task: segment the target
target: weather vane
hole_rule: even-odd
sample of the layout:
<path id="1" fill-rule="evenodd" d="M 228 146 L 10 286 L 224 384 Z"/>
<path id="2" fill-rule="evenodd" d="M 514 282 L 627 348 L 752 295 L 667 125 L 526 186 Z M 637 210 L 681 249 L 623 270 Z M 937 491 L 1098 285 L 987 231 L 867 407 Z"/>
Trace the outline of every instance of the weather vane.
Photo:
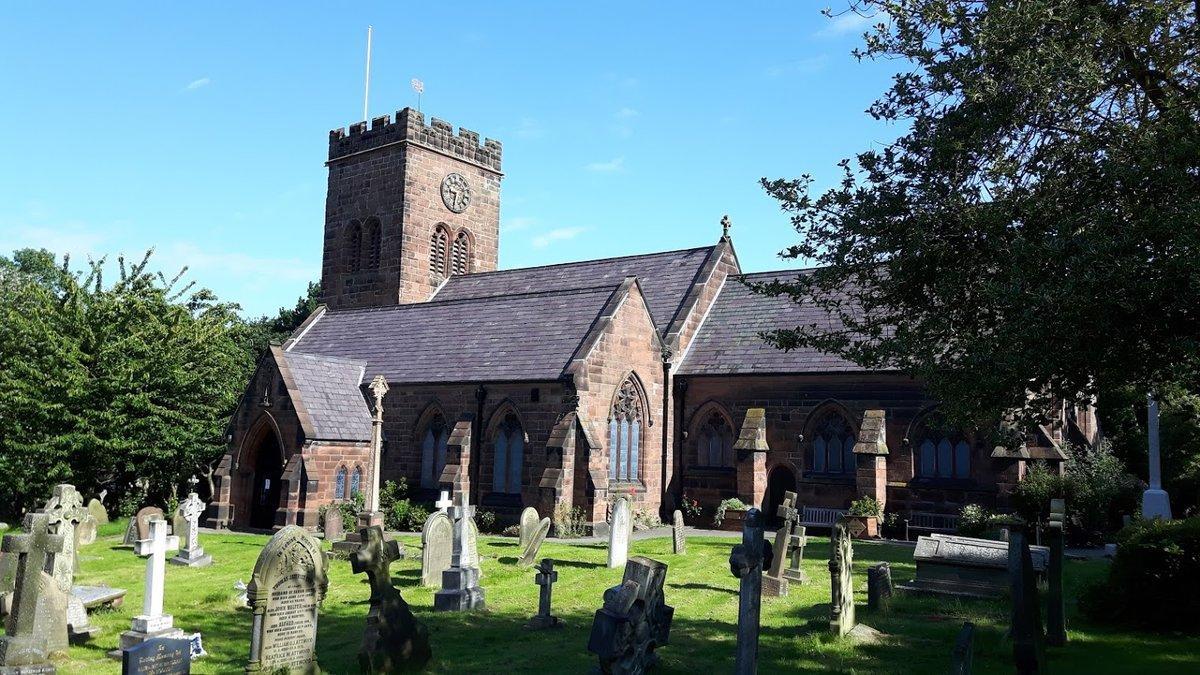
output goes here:
<path id="1" fill-rule="evenodd" d="M 424 91 L 424 84 L 419 78 L 411 78 L 411 87 L 417 94 L 417 111 L 420 112 L 421 108 L 421 96 Z"/>

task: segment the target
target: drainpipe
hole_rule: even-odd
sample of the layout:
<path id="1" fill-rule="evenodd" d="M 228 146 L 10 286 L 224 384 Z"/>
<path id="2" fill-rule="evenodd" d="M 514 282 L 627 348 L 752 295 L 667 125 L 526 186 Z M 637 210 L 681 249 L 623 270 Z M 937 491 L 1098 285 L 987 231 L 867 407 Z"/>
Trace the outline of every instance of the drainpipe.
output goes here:
<path id="1" fill-rule="evenodd" d="M 484 405 L 489 391 L 481 384 L 475 391 L 477 403 L 477 410 L 474 421 L 471 442 L 470 476 L 471 482 L 471 502 L 478 504 L 482 493 L 479 482 L 481 455 Z"/>
<path id="2" fill-rule="evenodd" d="M 670 416 L 671 366 L 672 349 L 664 344 L 661 352 L 663 371 L 661 450 L 661 477 L 660 512 L 665 522 L 671 522 L 669 495 L 668 464 L 669 453 L 673 453 L 673 448 L 668 447 L 668 436 Z"/>

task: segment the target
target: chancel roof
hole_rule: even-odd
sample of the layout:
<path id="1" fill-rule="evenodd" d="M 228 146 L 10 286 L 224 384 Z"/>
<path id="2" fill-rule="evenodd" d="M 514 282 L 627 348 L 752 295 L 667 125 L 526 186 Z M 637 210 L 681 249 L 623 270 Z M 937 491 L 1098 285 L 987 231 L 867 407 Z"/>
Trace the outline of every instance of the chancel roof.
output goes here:
<path id="1" fill-rule="evenodd" d="M 371 438 L 372 420 L 360 387 L 364 373 L 365 363 L 351 360 L 320 355 L 291 352 L 280 352 L 289 378 L 285 377 L 294 406 L 307 434 L 313 440 L 343 440 L 366 441 Z"/>

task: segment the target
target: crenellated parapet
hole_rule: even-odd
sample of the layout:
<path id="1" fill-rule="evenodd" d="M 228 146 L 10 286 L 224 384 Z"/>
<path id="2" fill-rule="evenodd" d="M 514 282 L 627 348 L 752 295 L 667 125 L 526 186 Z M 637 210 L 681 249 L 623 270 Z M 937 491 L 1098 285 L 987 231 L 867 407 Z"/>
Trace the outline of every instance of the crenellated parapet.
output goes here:
<path id="1" fill-rule="evenodd" d="M 370 123 L 359 122 L 344 128 L 332 129 L 329 135 L 329 161 L 333 162 L 348 156 L 387 145 L 404 142 L 411 142 L 498 172 L 501 170 L 502 146 L 500 142 L 489 138 L 480 143 L 479 133 L 460 127 L 456 134 L 453 125 L 434 117 L 426 125 L 423 113 L 409 108 L 405 108 L 397 111 L 394 121 L 389 114 L 372 119 Z"/>

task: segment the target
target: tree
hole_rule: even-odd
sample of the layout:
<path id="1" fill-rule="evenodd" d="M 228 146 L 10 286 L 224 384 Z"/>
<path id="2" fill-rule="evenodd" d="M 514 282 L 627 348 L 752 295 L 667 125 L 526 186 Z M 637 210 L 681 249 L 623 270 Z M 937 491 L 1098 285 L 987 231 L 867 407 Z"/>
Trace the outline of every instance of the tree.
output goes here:
<path id="1" fill-rule="evenodd" d="M 855 54 L 860 59 L 894 60 L 905 68 L 867 112 L 904 128 L 898 140 L 843 161 L 841 183 L 819 194 L 810 193 L 812 178 L 762 181 L 789 215 L 801 239 L 783 255 L 814 260 L 821 266 L 786 282 L 760 285 L 756 290 L 812 303 L 841 320 L 776 331 L 765 336 L 782 349 L 812 346 L 872 368 L 897 368 L 923 380 L 954 422 L 984 427 L 1007 415 L 1024 422 L 1040 418 L 1055 400 L 1087 398 L 1125 386 L 1144 392 L 1176 385 L 1195 392 L 1200 381 L 1200 77 L 1198 70 L 1200 4 L 1189 0 L 857 0 L 848 8 L 877 22 Z"/>

